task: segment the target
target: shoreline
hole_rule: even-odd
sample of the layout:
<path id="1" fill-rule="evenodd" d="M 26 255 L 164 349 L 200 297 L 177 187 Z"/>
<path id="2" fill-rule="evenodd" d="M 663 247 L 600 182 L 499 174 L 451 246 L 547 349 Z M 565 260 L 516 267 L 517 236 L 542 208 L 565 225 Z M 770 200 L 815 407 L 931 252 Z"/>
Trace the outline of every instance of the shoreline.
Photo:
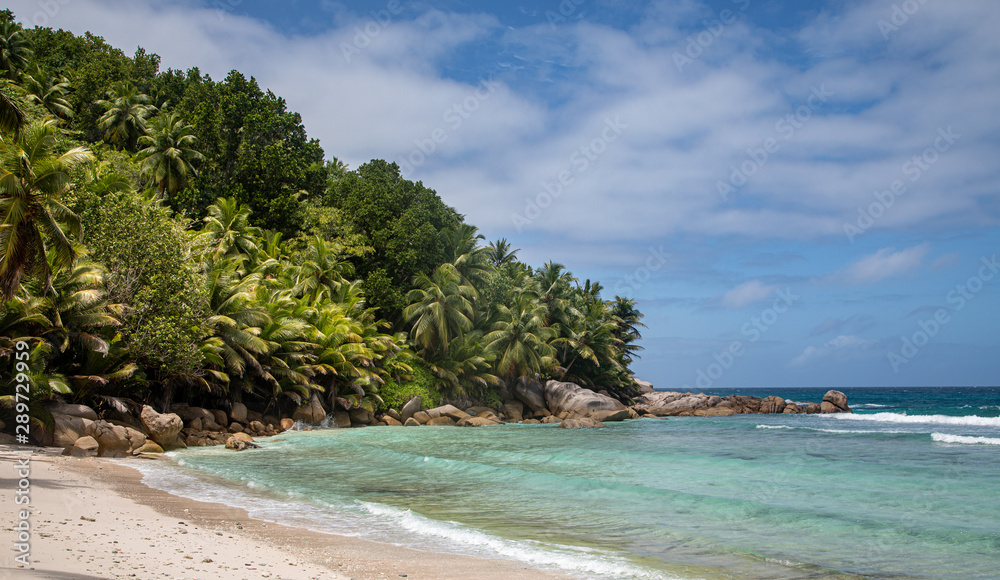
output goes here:
<path id="1" fill-rule="evenodd" d="M 18 566 L 10 549 L 0 563 L 0 577 L 13 570 L 28 578 L 149 578 L 166 575 L 171 578 L 242 578 L 362 580 L 406 577 L 410 578 L 523 580 L 568 578 L 562 574 L 530 568 L 526 563 L 509 560 L 494 560 L 423 551 L 255 519 L 239 508 L 181 497 L 143 484 L 141 472 L 124 463 L 100 458 L 75 458 L 59 455 L 59 448 L 31 448 L 31 570 Z M 15 475 L 8 472 L 1 477 L 5 491 L 2 510 L 5 531 L 11 539 L 20 506 L 14 504 Z M 0 457 L 11 467 L 24 448 L 0 444 Z M 161 461 L 141 457 L 129 461 Z"/>

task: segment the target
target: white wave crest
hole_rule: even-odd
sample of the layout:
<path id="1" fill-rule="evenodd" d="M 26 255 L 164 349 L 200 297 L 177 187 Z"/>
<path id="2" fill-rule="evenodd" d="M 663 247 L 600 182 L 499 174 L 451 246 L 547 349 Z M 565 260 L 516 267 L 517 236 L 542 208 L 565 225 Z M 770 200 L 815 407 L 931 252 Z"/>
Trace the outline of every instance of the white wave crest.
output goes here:
<path id="1" fill-rule="evenodd" d="M 789 426 L 785 425 L 769 425 L 759 424 L 755 426 L 758 429 L 795 429 L 796 427 Z"/>
<path id="2" fill-rule="evenodd" d="M 544 567 L 555 567 L 570 571 L 596 574 L 606 577 L 653 578 L 676 578 L 650 570 L 636 567 L 617 557 L 586 548 L 567 546 L 544 546 L 532 541 L 517 541 L 504 539 L 451 522 L 436 521 L 416 514 L 411 511 L 382 504 L 359 501 L 360 505 L 373 515 L 392 520 L 395 524 L 408 531 L 439 538 L 462 545 L 484 549 L 504 557 Z"/>
<path id="3" fill-rule="evenodd" d="M 896 413 L 883 412 L 871 414 L 853 414 L 841 413 L 828 415 L 839 420 L 883 422 L 913 424 L 933 424 L 992 427 L 1000 427 L 1000 417 L 982 417 L 974 415 L 966 416 L 922 415 L 908 415 L 904 413 Z"/>
<path id="4" fill-rule="evenodd" d="M 997 445 L 1000 445 L 1000 438 L 994 438 L 956 435 L 940 433 L 931 433 L 932 440 L 937 442 L 957 444 Z"/>

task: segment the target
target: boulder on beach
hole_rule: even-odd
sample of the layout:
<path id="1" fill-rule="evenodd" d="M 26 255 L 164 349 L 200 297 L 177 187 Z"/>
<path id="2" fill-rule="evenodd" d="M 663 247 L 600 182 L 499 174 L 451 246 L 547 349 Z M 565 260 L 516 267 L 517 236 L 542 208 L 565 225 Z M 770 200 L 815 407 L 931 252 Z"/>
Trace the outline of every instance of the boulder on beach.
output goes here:
<path id="1" fill-rule="evenodd" d="M 610 397 L 581 387 L 573 383 L 550 380 L 545 384 L 544 391 L 547 407 L 552 414 L 558 416 L 564 413 L 568 416 L 586 417 L 598 411 L 618 411 L 625 410 L 625 406 L 617 400 Z"/>
<path id="2" fill-rule="evenodd" d="M 440 416 L 431 419 L 425 424 L 428 426 L 454 426 L 457 422 L 449 416 Z"/>
<path id="3" fill-rule="evenodd" d="M 326 418 L 327 414 L 320 401 L 317 395 L 313 394 L 309 400 L 295 410 L 292 417 L 294 421 L 300 422 L 311 425 L 316 425 L 320 423 Z"/>
<path id="4" fill-rule="evenodd" d="M 502 409 L 502 413 L 506 416 L 508 421 L 515 422 L 519 422 L 523 420 L 523 405 L 520 401 L 509 400 L 504 403 Z"/>
<path id="5" fill-rule="evenodd" d="M 471 416 L 470 414 L 457 408 L 453 405 L 444 405 L 425 411 L 429 418 L 428 421 L 439 417 L 448 417 L 455 421 L 460 421 L 460 420 Z"/>
<path id="6" fill-rule="evenodd" d="M 100 420 L 91 422 L 87 427 L 87 434 L 98 442 L 99 446 L 98 456 L 103 457 L 119 458 L 128 456 L 131 451 L 131 445 L 128 433 L 124 427 L 114 425 L 106 421 Z"/>
<path id="7" fill-rule="evenodd" d="M 60 413 L 52 412 L 53 423 L 52 436 L 52 445 L 57 447 L 68 448 L 74 445 L 76 441 L 87 434 L 87 427 L 96 419 L 92 420 L 78 416 L 73 416 Z"/>
<path id="8" fill-rule="evenodd" d="M 225 443 L 225 447 L 230 450 L 241 451 L 249 449 L 257 449 L 261 447 L 255 443 L 250 439 L 248 442 L 249 436 L 242 438 L 238 438 L 238 435 L 246 435 L 241 433 L 239 434 L 235 434 L 229 437 Z"/>
<path id="9" fill-rule="evenodd" d="M 400 413 L 396 410 L 390 407 L 386 412 L 386 416 L 387 415 L 396 421 L 402 423 L 402 417 Z"/>
<path id="10" fill-rule="evenodd" d="M 542 410 L 548 410 L 546 404 L 545 389 L 539 381 L 522 377 L 516 381 L 513 390 L 513 394 L 536 413 Z"/>
<path id="11" fill-rule="evenodd" d="M 237 402 L 232 404 L 230 412 L 230 419 L 234 422 L 245 424 L 247 421 L 247 409 L 244 404 Z"/>
<path id="12" fill-rule="evenodd" d="M 631 409 L 624 408 L 619 410 L 612 410 L 596 411 L 590 414 L 590 418 L 598 422 L 614 422 L 623 421 L 630 418 L 632 413 Z"/>
<path id="13" fill-rule="evenodd" d="M 403 425 L 406 427 L 418 426 L 422 425 L 419 422 L 412 417 L 408 418 L 407 418 Z"/>
<path id="14" fill-rule="evenodd" d="M 143 425 L 149 437 L 167 451 L 184 445 L 178 439 L 178 435 L 183 427 L 182 417 L 172 413 L 160 414 L 151 407 L 147 405 L 142 408 L 140 416 Z"/>
<path id="15" fill-rule="evenodd" d="M 349 413 L 352 424 L 368 424 L 372 422 L 374 418 L 373 413 L 365 409 L 355 408 L 350 411 Z"/>
<path id="16" fill-rule="evenodd" d="M 793 403 L 788 403 L 782 412 L 785 414 L 802 414 L 806 413 L 805 408 L 797 404 Z"/>
<path id="17" fill-rule="evenodd" d="M 351 427 L 351 421 L 350 414 L 345 411 L 336 411 L 333 415 L 333 423 L 335 427 L 340 428 L 347 428 Z"/>
<path id="18" fill-rule="evenodd" d="M 735 410 L 730 407 L 722 406 L 717 406 L 709 408 L 694 410 L 694 416 L 709 417 L 728 417 L 737 414 Z"/>
<path id="19" fill-rule="evenodd" d="M 96 439 L 90 436 L 83 436 L 76 440 L 72 445 L 65 448 L 62 454 L 74 457 L 96 457 L 99 453 L 99 444 Z"/>
<path id="20" fill-rule="evenodd" d="M 467 416 L 459 421 L 455 424 L 460 427 L 478 427 L 500 425 L 501 423 L 497 421 L 481 417 L 475 417 Z"/>
<path id="21" fill-rule="evenodd" d="M 853 410 L 848 406 L 847 397 L 843 392 L 835 390 L 829 390 L 824 396 L 821 405 L 821 413 L 853 413 Z"/>
<path id="22" fill-rule="evenodd" d="M 230 423 L 229 418 L 226 412 L 222 410 L 218 409 L 211 409 L 210 412 L 213 416 L 216 424 L 223 428 Z"/>
<path id="23" fill-rule="evenodd" d="M 563 421 L 559 424 L 559 428 L 575 429 L 584 428 L 597 428 L 606 427 L 603 423 L 592 418 L 571 418 Z"/>
<path id="24" fill-rule="evenodd" d="M 402 423 L 390 415 L 386 414 L 382 419 L 383 423 L 388 426 L 402 426 Z"/>
<path id="25" fill-rule="evenodd" d="M 282 418 L 280 421 L 280 427 L 282 431 L 286 431 L 293 428 L 295 423 L 294 419 L 288 418 Z"/>
<path id="26" fill-rule="evenodd" d="M 645 381 L 637 379 L 633 379 L 636 388 L 639 392 L 643 394 L 654 393 L 655 390 L 652 383 Z"/>
<path id="27" fill-rule="evenodd" d="M 426 424 L 429 420 L 433 418 L 430 414 L 424 411 L 418 411 L 406 420 L 408 421 L 411 419 L 415 420 L 419 424 Z"/>
<path id="28" fill-rule="evenodd" d="M 57 414 L 86 419 L 92 421 L 98 420 L 98 414 L 91 408 L 81 404 L 73 404 L 61 402 L 53 402 L 46 405 L 46 409 L 53 415 Z"/>
<path id="29" fill-rule="evenodd" d="M 787 404 L 784 398 L 776 396 L 770 396 L 763 399 L 761 403 L 759 412 L 763 414 L 779 414 L 783 412 Z"/>
<path id="30" fill-rule="evenodd" d="M 400 417 L 397 419 L 404 423 L 422 409 L 422 397 L 418 395 L 413 397 L 406 403 L 405 403 L 400 411 Z"/>
<path id="31" fill-rule="evenodd" d="M 133 451 L 133 455 L 137 455 L 143 453 L 164 453 L 164 449 L 156 443 L 150 440 L 146 440 L 146 442 L 139 448 Z"/>

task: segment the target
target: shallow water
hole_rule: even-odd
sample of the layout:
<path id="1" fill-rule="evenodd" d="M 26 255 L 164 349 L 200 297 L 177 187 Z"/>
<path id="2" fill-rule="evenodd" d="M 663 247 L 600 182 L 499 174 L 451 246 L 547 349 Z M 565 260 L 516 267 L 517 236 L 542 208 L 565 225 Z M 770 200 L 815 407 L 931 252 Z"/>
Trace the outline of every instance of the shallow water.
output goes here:
<path id="1" fill-rule="evenodd" d="M 291 432 L 265 442 L 265 449 L 238 454 L 218 448 L 198 448 L 171 454 L 180 467 L 145 465 L 147 483 L 182 495 L 246 507 L 256 517 L 428 549 L 521 560 L 587 578 L 829 578 L 855 576 L 870 578 L 997 578 L 1000 553 L 1000 389 L 844 389 L 857 415 L 748 415 L 725 418 L 680 418 L 630 421 L 595 430 L 567 430 L 545 425 L 514 425 L 492 428 L 379 428 Z M 824 391 L 770 389 L 765 393 L 818 402 Z"/>

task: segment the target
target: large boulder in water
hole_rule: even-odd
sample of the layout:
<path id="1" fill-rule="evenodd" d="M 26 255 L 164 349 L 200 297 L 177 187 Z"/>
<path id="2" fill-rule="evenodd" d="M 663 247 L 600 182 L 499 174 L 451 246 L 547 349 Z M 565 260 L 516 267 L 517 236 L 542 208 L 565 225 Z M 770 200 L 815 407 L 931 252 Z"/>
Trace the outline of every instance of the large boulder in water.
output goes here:
<path id="1" fill-rule="evenodd" d="M 778 414 L 782 413 L 787 405 L 787 403 L 784 398 L 776 396 L 770 396 L 763 399 L 761 403 L 759 412 L 763 414 Z"/>
<path id="2" fill-rule="evenodd" d="M 853 413 L 853 410 L 848 406 L 847 397 L 843 392 L 835 390 L 829 390 L 824 396 L 821 405 L 821 413 Z"/>
<path id="3" fill-rule="evenodd" d="M 545 388 L 536 380 L 520 377 L 514 385 L 513 394 L 536 413 L 542 410 L 548 410 L 546 404 Z"/>
<path id="4" fill-rule="evenodd" d="M 645 394 L 654 393 L 656 392 L 652 383 L 645 381 L 637 379 L 633 379 L 636 388 L 640 393 Z"/>
<path id="5" fill-rule="evenodd" d="M 583 388 L 573 383 L 551 380 L 546 383 L 544 391 L 546 403 L 549 410 L 553 415 L 571 417 L 588 417 L 592 414 L 601 411 L 620 411 L 626 409 L 622 403 L 615 399 Z"/>
<path id="6" fill-rule="evenodd" d="M 320 423 L 326 418 L 327 414 L 319 400 L 317 395 L 313 394 L 307 402 L 296 409 L 293 414 L 292 418 L 294 421 L 301 422 L 305 424 L 315 425 Z"/>

